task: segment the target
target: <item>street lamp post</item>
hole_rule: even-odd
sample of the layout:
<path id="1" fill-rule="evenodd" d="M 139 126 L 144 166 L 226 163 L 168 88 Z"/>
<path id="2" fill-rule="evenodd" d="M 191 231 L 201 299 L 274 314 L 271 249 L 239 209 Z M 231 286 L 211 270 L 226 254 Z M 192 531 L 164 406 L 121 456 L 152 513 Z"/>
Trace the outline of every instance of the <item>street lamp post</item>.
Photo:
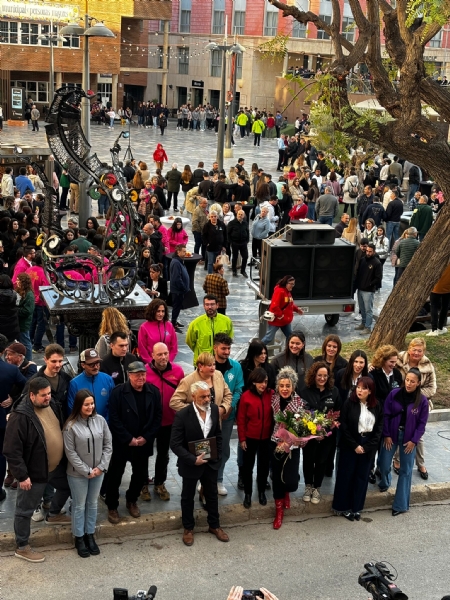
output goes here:
<path id="1" fill-rule="evenodd" d="M 52 103 L 54 95 L 54 44 L 67 39 L 59 34 L 53 32 L 53 21 L 50 21 L 49 34 L 42 34 L 37 37 L 41 40 L 49 41 L 50 51 L 50 61 L 49 84 L 49 106 Z"/>
<path id="2" fill-rule="evenodd" d="M 225 106 L 226 84 L 226 53 L 230 54 L 241 54 L 242 52 L 241 47 L 235 43 L 228 45 L 226 35 L 223 44 L 218 44 L 215 42 L 211 42 L 204 48 L 211 51 L 218 50 L 222 51 L 221 81 L 220 98 L 219 109 L 220 115 L 218 132 L 217 153 L 217 159 L 219 170 L 223 169 L 225 132 Z M 229 111 L 227 131 L 227 140 L 231 130 L 232 124 L 230 120 L 230 108 Z M 226 146 L 231 148 L 231 135 L 230 138 L 230 146 Z"/>
<path id="3" fill-rule="evenodd" d="M 78 35 L 84 37 L 83 50 L 82 88 L 87 94 L 90 87 L 90 72 L 89 37 L 99 37 L 108 38 L 115 37 L 114 33 L 110 30 L 100 21 L 91 25 L 93 18 L 86 14 L 84 18 L 84 28 L 75 23 L 70 24 L 60 30 L 60 35 Z M 84 227 L 84 224 L 91 215 L 91 200 L 87 192 L 87 182 L 79 182 L 79 225 Z M 84 134 L 90 145 L 90 101 L 89 97 L 83 97 L 81 103 L 81 123 Z"/>

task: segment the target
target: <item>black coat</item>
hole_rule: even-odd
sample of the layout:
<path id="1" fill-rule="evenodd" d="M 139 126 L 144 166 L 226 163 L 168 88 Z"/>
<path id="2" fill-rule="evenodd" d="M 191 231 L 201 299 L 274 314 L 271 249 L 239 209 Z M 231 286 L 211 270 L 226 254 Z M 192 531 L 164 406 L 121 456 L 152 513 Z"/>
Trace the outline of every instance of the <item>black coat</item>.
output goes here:
<path id="1" fill-rule="evenodd" d="M 160 392 L 153 384 L 145 383 L 146 397 L 146 421 L 143 428 L 143 436 L 148 442 L 142 447 L 130 447 L 129 444 L 133 438 L 139 436 L 140 427 L 138 411 L 136 403 L 130 382 L 114 387 L 109 399 L 109 425 L 113 440 L 113 450 L 118 449 L 128 455 L 138 452 L 149 456 L 153 455 L 153 446 L 155 437 L 161 425 L 162 417 L 162 409 Z"/>
<path id="2" fill-rule="evenodd" d="M 24 395 L 14 406 L 6 428 L 3 453 L 7 460 L 9 468 L 13 476 L 20 482 L 24 481 L 29 477 L 33 483 L 46 483 L 48 479 L 48 461 L 44 429 L 39 419 L 36 415 L 29 396 Z M 64 421 L 60 406 L 52 398 L 48 410 L 53 410 L 60 424 L 62 430 Z M 64 455 L 61 462 L 65 461 Z"/>
<path id="3" fill-rule="evenodd" d="M 200 479 L 207 465 L 208 466 L 214 470 L 218 470 L 221 463 L 222 451 L 222 435 L 219 414 L 219 408 L 216 404 L 211 404 L 211 412 L 212 426 L 207 438 L 216 437 L 217 453 L 217 460 L 209 460 L 207 464 L 203 465 L 195 465 L 196 460 L 196 456 L 189 451 L 188 442 L 200 440 L 204 438 L 193 404 L 191 404 L 175 414 L 175 419 L 172 427 L 170 445 L 171 451 L 179 457 L 177 463 L 179 475 L 182 477 Z"/>
<path id="4" fill-rule="evenodd" d="M 332 374 L 334 378 L 336 378 L 337 372 L 347 366 L 348 362 L 346 359 L 339 355 L 336 359 L 333 370 Z M 326 362 L 325 358 L 321 355 L 318 356 L 314 358 L 314 362 Z"/>
<path id="5" fill-rule="evenodd" d="M 373 380 L 375 384 L 375 395 L 381 406 L 384 406 L 384 401 L 392 390 L 397 388 L 402 387 L 403 380 L 402 375 L 399 369 L 394 368 L 389 383 L 382 368 L 375 368 L 368 374 Z"/>
<path id="6" fill-rule="evenodd" d="M 330 410 L 336 411 L 340 409 L 340 398 L 338 390 L 335 386 L 330 390 L 325 389 L 322 393 L 315 385 L 314 387 L 305 387 L 301 393 L 301 397 L 305 404 L 307 409 L 321 412 L 322 413 L 326 413 Z"/>
<path id="7" fill-rule="evenodd" d="M 361 411 L 360 403 L 346 400 L 340 412 L 340 426 L 341 436 L 339 445 L 344 445 L 354 450 L 360 445 L 358 430 L 358 424 Z M 377 450 L 383 427 L 383 409 L 378 402 L 373 408 L 369 408 L 369 411 L 375 415 L 375 422 L 372 434 L 368 439 L 366 444 L 362 444 L 366 452 L 373 452 Z"/>
<path id="8" fill-rule="evenodd" d="M 127 366 L 136 360 L 136 356 L 129 352 L 123 357 L 117 357 L 113 355 L 111 349 L 101 363 L 100 371 L 109 375 L 113 378 L 115 386 L 125 383 L 128 379 Z"/>
<path id="9" fill-rule="evenodd" d="M 243 244 L 247 244 L 249 241 L 249 227 L 248 223 L 245 219 L 241 222 L 236 218 L 229 222 L 227 229 L 227 235 L 229 243 Z"/>
<path id="10" fill-rule="evenodd" d="M 3 289 L 0 292 L 0 332 L 7 337 L 9 343 L 19 338 L 20 328 L 19 329 L 18 311 L 18 307 L 16 303 L 16 294 L 13 290 Z"/>
<path id="11" fill-rule="evenodd" d="M 213 252 L 220 252 L 224 246 L 226 248 L 227 240 L 227 229 L 223 222 L 217 219 L 217 224 L 213 225 L 210 220 L 204 225 L 202 233 L 202 240 L 208 251 Z"/>
<path id="12" fill-rule="evenodd" d="M 276 372 L 274 367 L 267 361 L 259 366 L 266 371 L 268 379 L 268 388 L 274 390 L 275 388 Z M 244 386 L 243 391 L 246 391 L 248 388 L 248 381 L 250 373 L 255 369 L 254 364 L 249 364 L 244 358 L 240 363 L 243 372 L 244 382 Z"/>
<path id="13" fill-rule="evenodd" d="M 69 384 L 72 378 L 69 374 L 62 370 L 61 369 L 59 376 L 58 387 L 56 391 L 52 390 L 52 400 L 59 404 L 62 410 L 64 417 L 68 417 L 70 412 L 68 410 L 67 399 L 67 395 Z M 29 379 L 25 387 L 24 392 L 28 394 L 29 381 L 37 377 L 42 377 L 46 378 L 44 372 L 46 368 L 46 365 L 39 368 L 36 374 Z"/>

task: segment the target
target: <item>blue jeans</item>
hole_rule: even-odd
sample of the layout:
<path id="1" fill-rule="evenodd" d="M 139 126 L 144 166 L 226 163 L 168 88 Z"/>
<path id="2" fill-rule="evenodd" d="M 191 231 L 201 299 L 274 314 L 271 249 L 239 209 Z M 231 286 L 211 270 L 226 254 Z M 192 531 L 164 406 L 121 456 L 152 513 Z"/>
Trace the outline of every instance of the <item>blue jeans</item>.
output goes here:
<path id="1" fill-rule="evenodd" d="M 274 326 L 269 324 L 267 332 L 261 341 L 265 344 L 269 344 L 273 342 L 277 331 L 279 328 L 283 332 L 287 339 L 292 332 L 292 328 L 291 323 L 288 324 L 281 327 Z"/>
<path id="2" fill-rule="evenodd" d="M 419 184 L 409 184 L 408 201 L 408 203 L 410 203 L 415 194 L 419 189 Z"/>
<path id="3" fill-rule="evenodd" d="M 109 200 L 107 196 L 102 194 L 101 194 L 99 199 L 98 200 L 98 211 L 100 215 L 106 215 L 107 212 L 109 207 Z"/>
<path id="4" fill-rule="evenodd" d="M 222 455 L 221 464 L 218 471 L 218 482 L 223 482 L 224 469 L 227 461 L 229 460 L 230 454 L 230 442 L 234 423 L 234 419 L 229 419 L 222 421 Z"/>
<path id="5" fill-rule="evenodd" d="M 400 470 L 392 509 L 401 512 L 409 510 L 409 506 L 412 474 L 416 452 L 416 448 L 409 454 L 405 454 L 403 445 L 404 433 L 403 429 L 398 431 L 398 444 L 392 444 L 391 450 L 387 450 L 383 443 L 379 457 L 379 467 L 381 474 L 381 479 L 379 483 L 380 489 L 387 488 L 391 486 L 391 463 L 397 447 L 399 448 Z"/>
<path id="6" fill-rule="evenodd" d="M 64 347 L 64 336 L 65 324 L 61 323 L 56 326 L 56 343 L 60 345 L 63 349 Z M 69 334 L 69 348 L 75 348 L 77 345 L 77 337 Z"/>
<path id="7" fill-rule="evenodd" d="M 19 341 L 24 345 L 26 349 L 26 353 L 25 356 L 26 360 L 31 361 L 32 359 L 32 346 L 29 333 L 28 331 L 26 332 L 20 332 L 19 335 Z"/>
<path id="8" fill-rule="evenodd" d="M 333 217 L 325 217 L 323 216 L 318 218 L 318 220 L 320 224 L 326 224 L 332 226 L 333 221 Z"/>
<path id="9" fill-rule="evenodd" d="M 74 536 L 81 537 L 85 534 L 95 534 L 98 504 L 98 497 L 104 476 L 104 473 L 101 476 L 90 479 L 83 477 L 76 477 L 69 475 L 67 477 L 71 492 L 72 502 L 72 532 Z"/>
<path id="10" fill-rule="evenodd" d="M 398 222 L 394 222 L 388 221 L 386 224 L 386 236 L 388 240 L 390 245 L 390 249 L 391 249 L 395 241 L 398 239 L 399 235 L 399 227 L 400 223 Z M 394 238 L 393 240 L 390 238 Z"/>
<path id="11" fill-rule="evenodd" d="M 374 293 L 372 292 L 358 290 L 358 302 L 362 318 L 362 323 L 366 328 L 371 329 L 372 325 L 373 317 L 373 311 Z"/>
<path id="12" fill-rule="evenodd" d="M 220 251 L 215 251 L 213 252 L 207 251 L 208 269 L 208 274 L 212 274 L 213 272 L 213 266 L 215 262 L 217 257 L 220 253 Z"/>
<path id="13" fill-rule="evenodd" d="M 49 317 L 48 309 L 44 306 L 39 305 L 35 305 L 32 323 L 30 330 L 31 337 L 33 338 L 33 348 L 38 351 L 42 346 L 43 337 L 46 331 L 48 317 Z"/>
<path id="14" fill-rule="evenodd" d="M 307 204 L 308 208 L 307 217 L 308 219 L 315 220 L 315 203 L 311 202 L 310 202 Z"/>
<path id="15" fill-rule="evenodd" d="M 110 127 L 113 128 L 114 126 L 114 118 L 112 117 L 110 117 Z"/>

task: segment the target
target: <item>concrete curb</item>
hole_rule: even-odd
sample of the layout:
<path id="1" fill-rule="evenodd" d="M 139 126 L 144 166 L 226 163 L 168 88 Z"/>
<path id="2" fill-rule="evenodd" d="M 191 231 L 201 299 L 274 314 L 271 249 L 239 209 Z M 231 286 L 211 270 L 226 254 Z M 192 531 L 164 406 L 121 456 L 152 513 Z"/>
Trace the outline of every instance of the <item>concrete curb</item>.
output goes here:
<path id="1" fill-rule="evenodd" d="M 114 539 L 118 541 L 126 537 L 181 530 L 181 511 L 172 511 L 145 515 L 138 519 L 124 516 L 119 524 L 113 525 L 106 521 L 101 522 L 97 526 L 96 538 L 100 541 Z M 226 505 L 221 507 L 220 511 L 221 523 L 224 527 L 231 525 L 238 525 L 273 518 L 274 514 L 273 502 L 269 500 L 267 507 L 254 502 L 251 509 L 247 510 L 240 504 Z M 73 539 L 70 526 L 44 526 L 31 532 L 30 543 L 33 548 L 65 544 L 73 545 Z M 411 492 L 411 505 L 431 502 L 446 501 L 450 499 L 450 482 L 418 485 L 413 486 Z M 291 499 L 291 508 L 286 514 L 290 516 L 301 516 L 308 517 L 323 516 L 327 513 L 331 513 L 332 495 L 324 495 L 320 505 L 305 504 L 299 497 Z M 392 505 L 395 490 L 391 489 L 384 493 L 372 491 L 367 494 L 365 508 L 370 509 L 388 507 Z M 10 552 L 15 550 L 14 532 L 0 534 L 0 552 Z M 195 510 L 196 527 L 207 528 L 206 512 L 201 509 Z"/>
<path id="2" fill-rule="evenodd" d="M 429 413 L 429 415 L 428 422 L 446 421 L 450 420 L 450 409 L 435 409 Z"/>

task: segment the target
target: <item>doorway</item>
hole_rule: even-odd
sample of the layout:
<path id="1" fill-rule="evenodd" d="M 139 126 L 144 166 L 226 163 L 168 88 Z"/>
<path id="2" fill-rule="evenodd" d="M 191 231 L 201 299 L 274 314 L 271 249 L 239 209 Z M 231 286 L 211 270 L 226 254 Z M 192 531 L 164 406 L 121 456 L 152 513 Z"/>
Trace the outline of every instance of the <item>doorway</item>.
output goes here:
<path id="1" fill-rule="evenodd" d="M 210 90 L 210 104 L 214 107 L 218 109 L 219 108 L 220 96 L 220 90 Z"/>
<path id="2" fill-rule="evenodd" d="M 203 89 L 201 88 L 193 88 L 194 94 L 193 105 L 194 107 L 198 107 L 199 105 L 203 105 Z"/>

